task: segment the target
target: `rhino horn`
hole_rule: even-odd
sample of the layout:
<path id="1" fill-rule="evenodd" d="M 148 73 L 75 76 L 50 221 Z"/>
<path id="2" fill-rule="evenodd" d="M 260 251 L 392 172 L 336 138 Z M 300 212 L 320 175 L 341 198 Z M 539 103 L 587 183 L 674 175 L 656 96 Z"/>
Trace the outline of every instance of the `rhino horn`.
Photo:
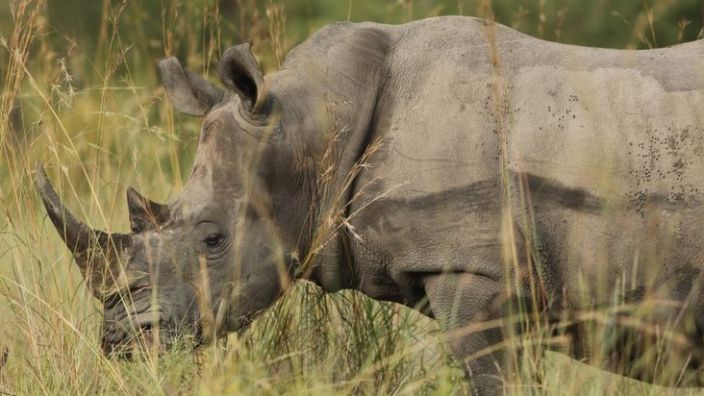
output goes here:
<path id="1" fill-rule="evenodd" d="M 130 186 L 126 192 L 129 215 L 132 232 L 136 233 L 151 229 L 166 222 L 169 213 L 168 206 L 150 200 L 146 198 Z"/>
<path id="2" fill-rule="evenodd" d="M 131 236 L 126 234 L 112 233 L 92 229 L 73 215 L 62 203 L 42 167 L 38 166 L 35 182 L 49 217 L 63 240 L 72 253 L 76 262 L 88 285 L 96 297 L 100 297 L 113 285 L 118 274 L 116 270 L 119 260 L 129 248 L 132 242 Z"/>

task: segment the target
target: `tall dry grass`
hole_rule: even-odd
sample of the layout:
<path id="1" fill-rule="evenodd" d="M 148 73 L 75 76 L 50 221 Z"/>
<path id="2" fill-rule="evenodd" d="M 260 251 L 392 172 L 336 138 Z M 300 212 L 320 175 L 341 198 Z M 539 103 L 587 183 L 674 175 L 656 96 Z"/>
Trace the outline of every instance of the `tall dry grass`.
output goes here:
<path id="1" fill-rule="evenodd" d="M 234 0 L 238 21 L 223 19 L 223 2 L 205 0 L 190 2 L 165 1 L 160 4 L 160 20 L 142 20 L 148 3 L 104 0 L 94 52 L 82 47 L 78 41 L 51 26 L 48 0 L 10 0 L 0 33 L 0 226 L 0 394 L 220 394 L 224 393 L 279 394 L 453 394 L 468 389 L 434 322 L 409 309 L 392 304 L 376 302 L 350 291 L 327 295 L 311 283 L 299 282 L 243 335 L 234 335 L 195 355 L 184 349 L 127 363 L 105 358 L 99 348 L 100 313 L 97 302 L 88 294 L 70 256 L 45 215 L 31 182 L 35 162 L 43 162 L 66 204 L 97 229 L 124 230 L 128 227 L 123 191 L 132 184 L 160 202 L 178 193 L 190 167 L 197 140 L 198 121 L 173 113 L 159 86 L 153 62 L 158 57 L 176 55 L 191 68 L 210 77 L 220 53 L 237 38 L 254 40 L 255 50 L 270 71 L 281 63 L 288 48 L 303 37 L 291 37 L 286 25 L 292 21 L 285 1 Z M 558 355 L 542 352 L 542 345 L 562 342 L 553 329 L 537 320 L 531 337 L 511 337 L 505 347 L 529 352 L 511 356 L 517 371 L 506 386 L 509 393 L 574 394 L 659 394 L 664 389 L 609 375 Z M 656 45 L 653 16 L 669 3 L 656 0 L 633 24 L 634 36 Z M 392 1 L 383 7 L 402 21 L 425 16 L 412 1 Z M 483 0 L 467 4 L 458 2 L 458 10 L 491 16 L 492 2 Z M 351 0 L 344 7 L 348 19 L 363 4 Z M 158 24 L 160 33 L 155 38 L 143 24 Z M 515 315 L 520 319 L 531 314 L 518 305 Z M 310 31 L 323 22 L 319 20 L 306 28 Z M 599 318 L 600 312 L 585 313 Z"/>

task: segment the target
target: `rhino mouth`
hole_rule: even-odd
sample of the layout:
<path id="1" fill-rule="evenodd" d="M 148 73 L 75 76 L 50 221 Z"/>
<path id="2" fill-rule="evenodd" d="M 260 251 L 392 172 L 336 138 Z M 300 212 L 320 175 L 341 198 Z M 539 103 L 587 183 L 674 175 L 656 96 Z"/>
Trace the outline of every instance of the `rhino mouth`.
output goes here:
<path id="1" fill-rule="evenodd" d="M 117 335 L 112 332 L 105 333 L 101 341 L 101 346 L 106 356 L 113 358 L 117 358 L 121 360 L 132 360 L 136 355 L 138 351 L 145 351 L 154 350 L 154 348 L 161 348 L 157 339 L 158 333 L 154 331 L 152 327 L 146 327 L 139 330 L 136 334 L 130 335 Z"/>
<path id="2" fill-rule="evenodd" d="M 179 327 L 163 323 L 142 323 L 136 331 L 128 332 L 118 329 L 112 328 L 105 331 L 101 340 L 101 347 L 106 356 L 123 360 L 133 360 L 141 354 L 150 353 L 160 355 L 177 350 L 187 350 L 194 351 L 202 348 L 205 344 L 201 326 L 194 323 L 187 332 L 179 331 Z"/>

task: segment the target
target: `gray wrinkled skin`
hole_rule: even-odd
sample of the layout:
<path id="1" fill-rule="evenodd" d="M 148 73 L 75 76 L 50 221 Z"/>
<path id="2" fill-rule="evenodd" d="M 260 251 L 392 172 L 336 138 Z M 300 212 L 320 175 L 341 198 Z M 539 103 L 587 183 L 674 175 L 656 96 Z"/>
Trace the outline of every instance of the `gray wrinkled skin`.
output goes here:
<path id="1" fill-rule="evenodd" d="M 669 349 L 686 351 L 685 360 L 695 369 L 703 349 L 704 297 L 701 287 L 704 211 L 704 41 L 649 51 L 606 50 L 548 43 L 475 18 L 439 17 L 396 26 L 369 23 L 328 25 L 290 52 L 281 70 L 263 77 L 246 44 L 226 51 L 218 69 L 225 91 L 183 69 L 173 57 L 160 63 L 165 88 L 177 110 L 204 117 L 194 168 L 182 193 L 166 206 L 151 203 L 132 192 L 128 193 L 133 233 L 113 238 L 129 275 L 89 282 L 98 297 L 110 289 L 105 308 L 107 349 L 128 337 L 127 310 L 136 311 L 135 328 L 159 325 L 172 332 L 182 326 L 206 338 L 240 329 L 256 312 L 270 305 L 285 286 L 334 212 L 348 217 L 354 232 L 343 226 L 318 255 L 309 277 L 330 292 L 353 287 L 374 298 L 408 304 L 439 320 L 458 359 L 473 357 L 463 364 L 478 394 L 498 393 L 507 368 L 502 353 L 476 354 L 501 342 L 506 334 L 501 327 L 463 332 L 479 322 L 505 318 L 509 301 L 529 302 L 544 320 L 577 317 L 580 311 L 609 305 L 619 296 L 624 303 L 650 303 L 639 320 L 685 337 Z M 56 227 L 68 229 L 59 204 L 42 195 Z M 351 183 L 348 177 L 366 150 L 377 141 L 381 144 Z M 132 289 L 134 303 L 115 303 L 115 292 Z M 92 261 L 74 247 L 78 263 L 85 275 Z M 625 374 L 652 381 L 647 368 Z M 588 356 L 578 341 L 572 349 L 577 358 Z M 108 256 L 102 267 L 114 267 Z"/>

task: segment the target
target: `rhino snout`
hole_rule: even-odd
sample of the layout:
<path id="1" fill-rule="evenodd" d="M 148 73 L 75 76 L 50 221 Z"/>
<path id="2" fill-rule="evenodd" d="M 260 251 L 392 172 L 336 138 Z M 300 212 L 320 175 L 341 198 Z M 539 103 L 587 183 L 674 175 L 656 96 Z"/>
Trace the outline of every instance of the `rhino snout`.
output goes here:
<path id="1" fill-rule="evenodd" d="M 133 316 L 127 317 L 121 320 L 106 320 L 103 326 L 103 330 L 101 342 L 101 346 L 105 354 L 110 357 L 131 358 L 135 349 L 145 349 L 152 350 L 155 345 L 161 344 L 161 334 L 163 326 L 159 313 L 145 312 Z"/>
<path id="2" fill-rule="evenodd" d="M 131 359 L 137 351 L 148 351 L 163 353 L 173 349 L 176 345 L 197 349 L 205 344 L 201 325 L 195 320 L 188 321 L 184 319 L 178 320 L 168 317 L 162 313 L 144 312 L 118 321 L 106 321 L 103 326 L 101 341 L 101 347 L 106 356 L 122 359 Z"/>

